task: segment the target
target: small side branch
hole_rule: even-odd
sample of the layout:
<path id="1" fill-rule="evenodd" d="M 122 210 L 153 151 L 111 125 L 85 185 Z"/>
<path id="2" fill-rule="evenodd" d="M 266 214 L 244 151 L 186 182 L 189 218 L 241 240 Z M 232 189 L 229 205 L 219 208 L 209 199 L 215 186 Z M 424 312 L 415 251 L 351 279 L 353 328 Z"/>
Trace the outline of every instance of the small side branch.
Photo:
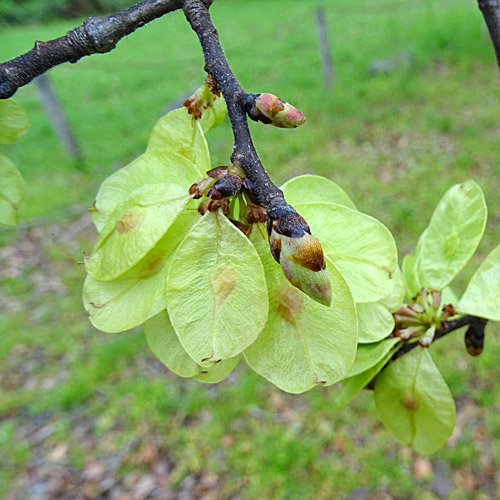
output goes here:
<path id="1" fill-rule="evenodd" d="M 463 316 L 452 320 L 442 321 L 434 337 L 433 342 L 444 337 L 450 333 L 465 326 L 472 325 L 478 325 L 480 324 L 484 327 L 488 320 L 479 317 L 468 315 Z M 411 351 L 416 347 L 420 345 L 417 341 L 410 343 L 406 343 L 398 350 L 393 354 L 392 361 Z"/>
<path id="2" fill-rule="evenodd" d="M 82 57 L 98 53 L 105 53 L 114 49 L 117 44 L 122 38 L 151 21 L 181 7 L 181 0 L 145 0 L 117 14 L 105 17 L 90 17 L 81 25 L 59 38 L 45 42 L 36 41 L 33 49 L 14 59 L 0 64 L 0 99 L 10 98 L 18 88 L 25 85 L 54 66 L 67 62 L 75 63 Z"/>
<path id="3" fill-rule="evenodd" d="M 500 0 L 478 0 L 478 5 L 483 15 L 496 53 L 497 63 L 500 69 Z"/>

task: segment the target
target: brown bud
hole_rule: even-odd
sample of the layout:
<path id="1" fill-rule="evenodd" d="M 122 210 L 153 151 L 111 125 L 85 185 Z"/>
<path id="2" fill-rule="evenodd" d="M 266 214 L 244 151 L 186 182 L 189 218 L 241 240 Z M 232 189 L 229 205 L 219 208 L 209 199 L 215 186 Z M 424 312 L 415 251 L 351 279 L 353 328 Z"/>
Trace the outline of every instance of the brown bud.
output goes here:
<path id="1" fill-rule="evenodd" d="M 295 128 L 304 123 L 306 120 L 305 116 L 296 108 L 273 94 L 265 93 L 258 95 L 255 100 L 255 106 L 257 110 L 259 120 L 264 123 L 271 124 L 280 128 Z"/>
<path id="2" fill-rule="evenodd" d="M 242 179 L 237 175 L 229 173 L 217 181 L 208 191 L 207 196 L 213 199 L 219 199 L 227 197 L 236 195 L 241 189 L 242 185 Z"/>
<path id="3" fill-rule="evenodd" d="M 485 329 L 485 322 L 477 322 L 470 325 L 465 334 L 464 340 L 466 348 L 468 354 L 472 356 L 476 356 L 480 355 L 483 351 L 484 347 Z"/>
<path id="4" fill-rule="evenodd" d="M 218 97 L 220 97 L 221 94 L 214 80 L 212 74 L 208 73 L 206 78 L 205 83 L 208 87 L 212 93 Z"/>

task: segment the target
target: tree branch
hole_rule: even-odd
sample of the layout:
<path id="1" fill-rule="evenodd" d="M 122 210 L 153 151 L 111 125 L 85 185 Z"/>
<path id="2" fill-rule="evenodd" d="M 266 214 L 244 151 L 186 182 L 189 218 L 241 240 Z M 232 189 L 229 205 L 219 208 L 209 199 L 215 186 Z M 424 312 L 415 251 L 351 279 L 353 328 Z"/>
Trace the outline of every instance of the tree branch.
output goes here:
<path id="1" fill-rule="evenodd" d="M 434 336 L 433 343 L 437 340 L 444 337 L 450 333 L 467 325 L 476 326 L 482 325 L 483 329 L 488 320 L 474 316 L 468 315 L 464 315 L 464 316 L 451 320 L 442 321 Z M 405 342 L 400 349 L 395 352 L 391 359 L 391 362 L 409 352 L 420 344 L 416 341 L 411 343 Z"/>
<path id="2" fill-rule="evenodd" d="M 500 0 L 478 0 L 478 6 L 482 13 L 489 31 L 490 36 L 496 53 L 497 63 L 500 69 Z"/>
<path id="3" fill-rule="evenodd" d="M 45 42 L 36 41 L 33 49 L 14 59 L 0 64 L 0 99 L 10 98 L 18 88 L 27 84 L 36 77 L 57 65 L 67 62 L 75 63 L 82 57 L 98 53 L 105 53 L 114 49 L 117 44 L 122 38 L 151 21 L 181 7 L 182 0 L 145 0 L 130 8 L 116 14 L 105 17 L 90 17 L 81 25 L 59 38 Z"/>
<path id="4" fill-rule="evenodd" d="M 198 36 L 205 57 L 205 69 L 212 77 L 217 87 L 222 93 L 226 102 L 234 136 L 234 148 L 231 160 L 242 167 L 246 176 L 244 184 L 255 203 L 265 208 L 267 212 L 268 228 L 273 221 L 277 221 L 279 233 L 292 237 L 301 236 L 305 232 L 310 232 L 309 227 L 303 218 L 285 201 L 282 191 L 273 184 L 262 164 L 254 146 L 247 123 L 247 111 L 253 119 L 256 94 L 247 94 L 242 88 L 230 68 L 220 43 L 217 31 L 212 23 L 207 6 L 200 0 L 183 0 L 183 7 L 186 18 Z"/>

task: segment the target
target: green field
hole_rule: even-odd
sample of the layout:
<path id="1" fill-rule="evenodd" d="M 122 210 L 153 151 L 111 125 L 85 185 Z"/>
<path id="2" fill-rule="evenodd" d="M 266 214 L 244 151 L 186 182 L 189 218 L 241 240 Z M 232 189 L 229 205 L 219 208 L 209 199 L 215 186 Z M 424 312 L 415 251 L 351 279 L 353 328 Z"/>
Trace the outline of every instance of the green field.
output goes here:
<path id="1" fill-rule="evenodd" d="M 20 229 L 0 228 L 0 329 L 0 496 L 9 499 L 246 499 L 320 500 L 343 499 L 500 499 L 500 327 L 489 324 L 485 351 L 479 359 L 466 356 L 460 331 L 432 346 L 438 364 L 457 403 L 457 427 L 444 450 L 426 458 L 398 445 L 376 417 L 372 395 L 366 390 L 345 410 L 336 414 L 331 407 L 337 388 L 318 388 L 299 396 L 283 393 L 242 365 L 225 381 L 212 387 L 171 375 L 152 355 L 140 329 L 122 334 L 102 334 L 89 325 L 81 303 L 82 251 L 90 251 L 96 237 L 85 216 L 103 179 L 144 151 L 150 131 L 167 106 L 204 82 L 203 63 L 198 41 L 178 11 L 143 28 L 119 43 L 115 51 L 55 68 L 49 74 L 85 156 L 81 165 L 69 159 L 53 132 L 33 84 L 20 90 L 14 98 L 28 110 L 32 127 L 20 141 L 4 149 L 25 176 L 27 188 Z M 292 0 L 215 0 L 211 13 L 232 68 L 246 91 L 275 93 L 298 107 L 308 117 L 305 125 L 293 131 L 250 125 L 262 161 L 277 184 L 301 173 L 317 173 L 333 179 L 349 193 L 360 210 L 381 219 L 395 235 L 401 257 L 412 250 L 441 195 L 454 184 L 473 177 L 482 187 L 488 204 L 489 222 L 476 259 L 464 271 L 467 278 L 500 240 L 500 77 L 482 17 L 474 0 L 412 1 L 324 1 L 336 78 L 332 90 L 324 89 L 315 25 L 315 3 Z M 30 49 L 34 40 L 58 37 L 80 21 L 7 28 L 0 31 L 0 61 Z M 232 135 L 228 121 L 208 135 L 214 165 L 227 164 L 232 150 Z M 372 74 L 367 70 L 372 60 L 390 58 L 403 51 L 411 53 L 411 61 L 387 73 Z"/>

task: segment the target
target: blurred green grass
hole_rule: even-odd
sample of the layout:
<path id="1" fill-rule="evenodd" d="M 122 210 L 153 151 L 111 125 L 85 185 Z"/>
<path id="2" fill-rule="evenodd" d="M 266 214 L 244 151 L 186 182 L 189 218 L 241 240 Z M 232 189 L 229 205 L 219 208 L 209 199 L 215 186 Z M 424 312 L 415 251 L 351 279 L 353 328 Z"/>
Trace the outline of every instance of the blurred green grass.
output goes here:
<path id="1" fill-rule="evenodd" d="M 334 389 L 316 389 L 303 396 L 288 396 L 242 367 L 225 382 L 213 388 L 169 375 L 153 358 L 140 331 L 108 336 L 92 329 L 83 313 L 79 295 L 84 272 L 75 264 L 82 249 L 90 250 L 93 236 L 86 233 L 72 246 L 42 230 L 34 241 L 49 263 L 39 278 L 34 264 L 1 284 L 0 294 L 10 300 L 0 320 L 3 335 L 0 344 L 0 463 L 0 495 L 14 486 L 15 477 L 61 442 L 70 443 L 67 460 L 73 470 L 82 470 L 90 459 L 119 451 L 131 439 L 147 442 L 154 435 L 162 451 L 176 463 L 170 487 L 179 486 L 185 477 L 211 471 L 220 478 L 220 498 L 313 499 L 350 498 L 359 487 L 395 498 L 432 499 L 432 475 L 421 477 L 414 472 L 415 455 L 395 443 L 376 418 L 371 393 L 362 394 L 341 414 L 331 412 Z M 500 147 L 498 70 L 479 10 L 471 0 L 388 3 L 324 1 L 337 82 L 329 92 L 324 89 L 314 21 L 315 3 L 279 0 L 215 1 L 211 11 L 231 66 L 247 91 L 275 93 L 300 108 L 309 119 L 301 129 L 287 131 L 251 124 L 257 149 L 272 177 L 279 183 L 305 171 L 330 177 L 347 190 L 360 209 L 382 220 L 395 235 L 401 254 L 411 251 L 442 194 L 453 184 L 473 177 L 485 191 L 489 210 L 489 223 L 477 257 L 465 271 L 466 278 L 500 239 Z M 120 42 L 115 51 L 56 68 L 49 73 L 86 158 L 82 171 L 68 158 L 53 133 L 33 85 L 21 89 L 14 98 L 28 109 L 33 124 L 25 138 L 5 150 L 25 175 L 28 196 L 21 216 L 61 221 L 91 206 L 99 184 L 114 170 L 143 152 L 151 129 L 167 105 L 202 83 L 203 63 L 197 40 L 178 11 L 145 27 Z M 479 359 L 466 358 L 459 335 L 442 340 L 432 349 L 462 413 L 473 407 L 474 420 L 462 424 L 457 438 L 432 459 L 444 463 L 453 483 L 448 499 L 493 498 L 500 495 L 498 472 L 493 486 L 479 482 L 470 490 L 462 477 L 483 477 L 486 466 L 499 470 L 500 447 L 493 437 L 500 435 L 499 328 L 491 324 L 485 352 Z M 0 33 L 0 60 L 5 60 L 29 49 L 34 40 L 58 37 L 77 22 L 59 22 L 48 25 L 7 28 Z M 230 128 L 227 122 L 208 136 L 214 164 L 227 164 L 232 149 Z M 404 50 L 411 52 L 414 62 L 386 74 L 371 75 L 367 70 L 371 60 L 391 57 Z M 22 430 L 38 417 L 52 423 L 54 432 L 34 448 Z M 73 429 L 82 417 L 88 421 L 87 436 L 94 447 L 78 438 Z M 61 278 L 63 287 L 40 292 L 40 282 L 55 275 Z M 11 243 L 19 235 L 19 248 L 33 237 L 30 232 L 8 230 Z M 131 457 L 122 461 L 120 473 L 125 474 L 137 465 Z"/>

